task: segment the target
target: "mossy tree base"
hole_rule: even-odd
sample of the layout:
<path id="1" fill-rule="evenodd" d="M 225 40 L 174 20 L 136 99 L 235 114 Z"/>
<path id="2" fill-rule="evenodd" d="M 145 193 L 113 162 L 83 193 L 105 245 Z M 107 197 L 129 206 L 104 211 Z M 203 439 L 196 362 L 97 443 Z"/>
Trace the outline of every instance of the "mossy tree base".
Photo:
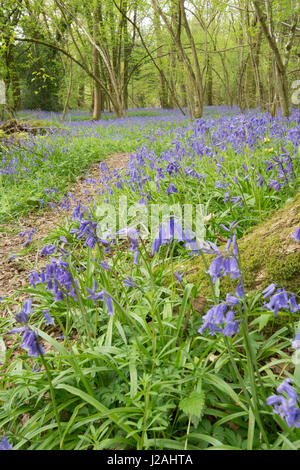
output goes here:
<path id="1" fill-rule="evenodd" d="M 246 290 L 263 289 L 273 282 L 296 294 L 300 292 L 300 242 L 295 241 L 292 236 L 300 226 L 300 192 L 296 198 L 286 204 L 281 210 L 277 211 L 266 220 L 250 230 L 238 241 L 240 257 L 242 265 Z M 204 295 L 210 296 L 209 291 L 209 287 L 205 270 L 201 257 L 198 257 L 180 267 L 187 271 L 187 278 L 189 282 L 200 283 L 200 289 Z M 221 283 L 221 293 L 232 292 L 236 286 L 236 282 L 231 280 L 228 275 Z M 208 263 L 214 258 L 209 256 Z M 223 246 L 222 251 L 226 251 Z"/>

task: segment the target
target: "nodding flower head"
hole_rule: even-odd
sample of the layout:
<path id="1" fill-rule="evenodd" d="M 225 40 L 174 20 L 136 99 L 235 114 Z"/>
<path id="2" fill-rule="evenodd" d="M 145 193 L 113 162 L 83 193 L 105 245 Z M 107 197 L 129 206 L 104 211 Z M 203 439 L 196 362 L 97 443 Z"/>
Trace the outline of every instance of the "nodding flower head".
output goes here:
<path id="1" fill-rule="evenodd" d="M 182 228 L 182 221 L 178 218 L 171 216 L 160 224 L 156 238 L 154 240 L 152 247 L 152 256 L 156 252 L 158 252 L 161 246 L 165 244 L 170 244 L 173 239 L 179 242 L 185 242 L 185 247 L 193 252 L 199 253 L 199 248 L 198 243 L 194 234 L 188 229 L 184 232 Z"/>
<path id="2" fill-rule="evenodd" d="M 294 234 L 291 236 L 298 242 L 300 242 L 300 228 L 298 228 Z"/>
<path id="3" fill-rule="evenodd" d="M 29 316 L 32 312 L 31 308 L 32 304 L 32 299 L 28 299 L 30 300 L 25 301 L 22 310 L 18 313 L 17 313 L 15 317 L 18 322 L 20 323 L 27 324 L 28 320 L 29 320 Z"/>
<path id="4" fill-rule="evenodd" d="M 2 437 L 1 441 L 0 442 L 0 450 L 13 450 L 13 448 L 11 444 L 10 445 L 6 438 L 7 437 Z"/>
<path id="5" fill-rule="evenodd" d="M 10 334 L 20 333 L 24 333 L 20 344 L 22 348 L 27 350 L 30 357 L 39 357 L 40 355 L 44 355 L 44 350 L 42 346 L 39 342 L 39 340 L 38 335 L 31 330 L 31 328 L 27 327 L 23 327 L 21 328 L 17 328 L 10 331 Z"/>
<path id="6" fill-rule="evenodd" d="M 290 379 L 285 379 L 282 384 L 278 386 L 277 391 L 281 395 L 273 395 L 267 398 L 266 404 L 274 406 L 273 412 L 280 415 L 282 419 L 284 419 L 289 427 L 293 427 L 300 428 L 300 411 L 298 407 L 297 408 L 298 395 L 290 384 L 293 381 Z M 287 396 L 287 397 L 283 395 L 284 392 Z"/>

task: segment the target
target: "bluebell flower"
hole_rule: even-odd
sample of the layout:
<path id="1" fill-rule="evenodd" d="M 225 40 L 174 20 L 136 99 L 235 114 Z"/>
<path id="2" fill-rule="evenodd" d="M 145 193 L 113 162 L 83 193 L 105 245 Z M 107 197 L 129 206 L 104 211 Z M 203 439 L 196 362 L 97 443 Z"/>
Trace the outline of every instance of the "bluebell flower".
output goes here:
<path id="1" fill-rule="evenodd" d="M 17 313 L 15 317 L 18 322 L 20 323 L 27 324 L 29 319 L 29 316 L 32 312 L 31 308 L 32 304 L 32 299 L 28 299 L 30 300 L 25 301 L 22 310 L 18 313 Z"/>
<path id="2" fill-rule="evenodd" d="M 107 262 L 108 261 L 104 260 L 101 262 L 100 263 L 101 268 L 106 270 L 109 271 L 111 270 L 111 268 Z"/>
<path id="3" fill-rule="evenodd" d="M 294 340 L 291 340 L 292 345 L 295 350 L 296 350 L 300 349 L 300 330 L 296 335 Z"/>
<path id="4" fill-rule="evenodd" d="M 240 298 L 241 299 L 243 299 L 245 297 L 244 284 L 244 279 L 242 278 L 236 289 L 236 296 Z"/>
<path id="5" fill-rule="evenodd" d="M 172 182 L 166 190 L 168 196 L 173 193 L 178 193 L 178 191 L 174 184 L 173 185 Z"/>
<path id="6" fill-rule="evenodd" d="M 137 288 L 138 286 L 134 281 L 132 277 L 129 277 L 123 281 L 125 286 L 130 287 L 132 287 Z"/>
<path id="7" fill-rule="evenodd" d="M 221 255 L 221 252 L 218 246 L 213 243 L 214 242 L 206 241 L 202 240 L 200 248 L 202 252 L 208 254 L 212 254 Z"/>
<path id="8" fill-rule="evenodd" d="M 177 270 L 175 269 L 174 273 L 173 273 L 176 279 L 181 283 L 183 282 L 183 277 L 185 274 L 185 272 L 183 272 L 180 276 Z"/>
<path id="9" fill-rule="evenodd" d="M 89 299 L 93 300 L 95 306 L 98 300 L 102 300 L 103 298 L 103 291 L 97 292 L 96 293 L 97 288 L 97 284 L 95 280 L 93 280 L 93 289 L 85 288 L 89 294 L 87 297 L 87 299 Z"/>
<path id="10" fill-rule="evenodd" d="M 13 448 L 11 444 L 10 445 L 6 438 L 7 437 L 2 437 L 0 444 L 0 450 L 13 450 Z"/>
<path id="11" fill-rule="evenodd" d="M 283 288 L 278 288 L 276 292 L 276 284 L 272 284 L 263 291 L 264 296 L 263 297 L 264 299 L 270 296 L 269 302 L 264 304 L 264 307 L 274 312 L 276 318 L 280 309 L 290 309 L 291 313 L 295 313 L 300 310 L 300 306 L 296 302 L 295 296 L 292 294 L 289 295 Z"/>
<path id="12" fill-rule="evenodd" d="M 48 291 L 52 291 L 52 293 L 55 298 L 55 300 L 59 301 L 64 300 L 64 296 L 65 294 L 70 297 L 72 297 L 74 301 L 77 301 L 77 298 L 75 290 L 73 286 L 73 282 L 72 277 L 69 271 L 69 265 L 67 262 L 60 260 L 52 259 L 39 274 L 36 272 L 32 272 L 30 275 L 30 284 L 35 288 L 38 283 L 43 284 Z"/>
<path id="13" fill-rule="evenodd" d="M 23 248 L 24 248 L 31 243 L 32 239 L 32 235 L 37 232 L 36 231 L 35 229 L 30 229 L 27 233 L 27 238 L 25 242 L 23 244 Z"/>
<path id="14" fill-rule="evenodd" d="M 110 315 L 114 315 L 113 304 L 113 303 L 112 299 L 110 295 L 104 291 L 103 290 L 104 294 L 106 303 L 108 310 L 108 314 Z"/>
<path id="15" fill-rule="evenodd" d="M 231 305 L 226 302 L 213 306 L 203 317 L 204 322 L 202 326 L 198 331 L 201 335 L 205 329 L 209 329 L 211 335 L 215 335 L 218 332 L 226 336 L 231 337 L 239 332 L 239 321 L 235 321 L 234 317 L 234 313 L 231 309 L 227 310 Z"/>
<path id="16" fill-rule="evenodd" d="M 36 364 L 34 364 L 31 370 L 32 370 L 33 373 L 37 373 L 41 371 L 41 368 Z"/>
<path id="17" fill-rule="evenodd" d="M 160 247 L 165 244 L 170 244 L 173 239 L 175 239 L 178 241 L 184 241 L 184 235 L 180 220 L 180 224 L 176 221 L 174 217 L 170 217 L 169 219 L 161 223 L 159 227 L 157 236 L 154 240 L 152 247 L 152 256 L 156 252 L 158 252 Z"/>
<path id="18" fill-rule="evenodd" d="M 292 236 L 296 241 L 300 242 L 300 228 L 298 228 L 294 234 Z"/>
<path id="19" fill-rule="evenodd" d="M 214 284 L 215 284 L 217 279 L 221 279 L 221 278 L 223 274 L 223 256 L 221 255 L 214 259 L 209 268 L 208 272 L 211 277 Z"/>
<path id="20" fill-rule="evenodd" d="M 282 395 L 273 395 L 267 398 L 267 404 L 274 406 L 274 413 L 280 415 L 282 419 L 284 419 L 289 427 L 295 426 L 296 428 L 300 428 L 300 411 L 297 406 L 298 395 L 295 391 L 290 384 L 293 381 L 290 379 L 285 379 L 283 383 L 276 390 Z M 288 397 L 288 399 L 283 395 L 284 391 Z"/>
<path id="21" fill-rule="evenodd" d="M 49 256 L 53 254 L 54 254 L 57 249 L 57 247 L 53 245 L 45 245 L 40 252 L 40 256 Z"/>
<path id="22" fill-rule="evenodd" d="M 20 346 L 28 351 L 28 355 L 31 357 L 39 357 L 41 353 L 43 356 L 44 354 L 44 350 L 42 346 L 39 342 L 39 339 L 37 335 L 28 327 L 23 327 L 21 328 L 17 328 L 10 331 L 9 334 L 22 333 L 23 333 L 23 335 Z"/>
<path id="23" fill-rule="evenodd" d="M 240 303 L 240 299 L 236 297 L 231 295 L 232 294 L 227 293 L 226 298 L 226 304 L 231 305 L 231 306 L 238 305 Z"/>
<path id="24" fill-rule="evenodd" d="M 48 309 L 44 311 L 45 322 L 46 326 L 53 325 L 54 323 L 54 319 L 50 316 L 49 312 L 50 310 Z"/>
<path id="25" fill-rule="evenodd" d="M 223 224 L 220 224 L 220 227 L 224 229 L 222 230 L 224 230 L 229 233 L 231 233 L 231 230 Z"/>
<path id="26" fill-rule="evenodd" d="M 277 285 L 274 283 L 270 285 L 262 292 L 263 296 L 263 300 L 264 299 L 270 296 L 276 291 Z"/>

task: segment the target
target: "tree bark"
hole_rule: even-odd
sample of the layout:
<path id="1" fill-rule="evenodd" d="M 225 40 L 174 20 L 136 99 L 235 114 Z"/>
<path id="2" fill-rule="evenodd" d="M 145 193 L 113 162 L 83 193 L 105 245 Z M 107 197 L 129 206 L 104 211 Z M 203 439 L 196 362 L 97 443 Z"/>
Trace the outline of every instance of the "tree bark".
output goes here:
<path id="1" fill-rule="evenodd" d="M 290 28 L 290 32 L 287 45 L 286 46 L 286 53 L 284 57 L 282 57 L 276 42 L 275 36 L 267 26 L 264 14 L 260 7 L 260 2 L 257 0 L 253 0 L 252 2 L 262 29 L 264 35 L 271 49 L 273 56 L 275 65 L 274 66 L 274 78 L 276 90 L 279 100 L 282 113 L 284 117 L 289 117 L 290 113 L 289 106 L 289 102 L 288 83 L 286 69 L 290 52 L 295 35 L 297 23 L 297 17 Z M 267 0 L 267 7 L 270 7 Z"/>

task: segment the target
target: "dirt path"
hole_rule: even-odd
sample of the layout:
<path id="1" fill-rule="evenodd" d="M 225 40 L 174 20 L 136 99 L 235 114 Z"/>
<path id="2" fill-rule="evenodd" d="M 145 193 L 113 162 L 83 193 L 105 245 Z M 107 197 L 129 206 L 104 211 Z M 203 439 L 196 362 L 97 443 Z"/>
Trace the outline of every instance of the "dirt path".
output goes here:
<path id="1" fill-rule="evenodd" d="M 71 216 L 75 203 L 70 199 L 70 206 L 68 210 L 59 208 L 58 210 L 48 208 L 35 214 L 31 213 L 27 216 L 19 219 L 18 225 L 12 223 L 5 225 L 5 232 L 0 232 L 0 297 L 8 297 L 28 283 L 29 278 L 29 274 L 37 265 L 41 258 L 38 255 L 40 242 L 68 215 Z M 101 175 L 99 162 L 92 165 L 88 170 L 88 178 L 94 178 L 97 182 L 97 186 L 86 182 L 87 174 L 83 175 L 70 189 L 75 199 L 88 205 L 93 197 L 97 196 L 100 186 L 98 182 Z M 120 170 L 124 169 L 129 159 L 129 153 L 117 153 L 105 160 L 105 163 L 110 170 L 115 169 Z M 19 233 L 23 231 L 28 231 L 33 228 L 35 232 L 32 237 L 33 242 L 32 249 L 26 254 L 22 253 L 19 257 L 17 253 L 22 251 L 25 239 L 20 237 Z M 4 315 L 0 307 L 0 316 Z"/>

